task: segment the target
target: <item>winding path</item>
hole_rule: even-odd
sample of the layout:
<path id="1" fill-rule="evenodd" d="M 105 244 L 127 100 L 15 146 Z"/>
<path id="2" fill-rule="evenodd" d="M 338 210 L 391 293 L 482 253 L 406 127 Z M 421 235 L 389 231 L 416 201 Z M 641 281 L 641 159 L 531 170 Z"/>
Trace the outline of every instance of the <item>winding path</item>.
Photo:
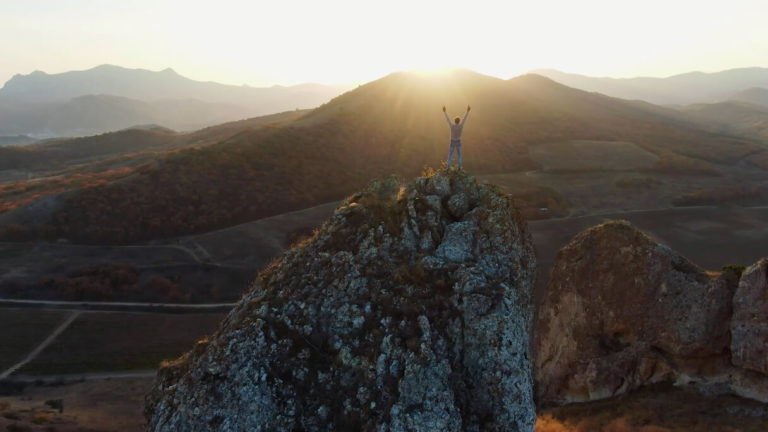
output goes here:
<path id="1" fill-rule="evenodd" d="M 34 359 L 64 331 L 81 313 L 80 311 L 74 311 L 68 316 L 66 320 L 59 325 L 56 329 L 21 361 L 15 364 L 0 374 L 0 380 L 5 379 Z"/>

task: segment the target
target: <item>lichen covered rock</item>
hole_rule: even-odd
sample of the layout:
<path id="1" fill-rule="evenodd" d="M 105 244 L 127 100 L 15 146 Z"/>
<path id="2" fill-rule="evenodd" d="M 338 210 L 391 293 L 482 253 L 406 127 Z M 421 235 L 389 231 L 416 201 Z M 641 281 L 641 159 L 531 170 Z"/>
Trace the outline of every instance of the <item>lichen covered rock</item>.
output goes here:
<path id="1" fill-rule="evenodd" d="M 312 238 L 298 245 L 260 274 L 259 279 L 223 322 L 218 332 L 180 359 L 163 367 L 147 400 L 146 413 L 150 431 L 212 430 L 297 431 L 361 430 L 374 431 L 533 431 L 534 415 L 530 355 L 528 347 L 535 259 L 529 234 L 509 198 L 491 186 L 481 185 L 461 172 L 443 171 L 402 186 L 395 178 L 374 182 L 368 189 L 349 198 Z"/>
<path id="2" fill-rule="evenodd" d="M 733 299 L 733 317 L 731 323 L 732 340 L 731 345 L 732 360 L 734 365 L 763 374 L 768 376 L 768 258 L 763 258 L 744 271 Z"/>
<path id="3" fill-rule="evenodd" d="M 655 242 L 625 221 L 613 221 L 594 227 L 578 235 L 560 251 L 553 267 L 545 298 L 539 309 L 535 347 L 536 365 L 535 370 L 538 399 L 545 404 L 595 400 L 620 394 L 649 383 L 713 374 L 728 364 L 729 324 L 734 286 L 723 278 L 714 278 L 665 246 Z"/>

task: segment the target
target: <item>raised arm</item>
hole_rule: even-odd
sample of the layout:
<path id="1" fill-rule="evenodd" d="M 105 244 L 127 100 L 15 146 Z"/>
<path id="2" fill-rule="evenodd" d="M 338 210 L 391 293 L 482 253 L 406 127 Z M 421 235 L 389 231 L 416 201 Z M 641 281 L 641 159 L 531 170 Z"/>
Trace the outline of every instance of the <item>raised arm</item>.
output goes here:
<path id="1" fill-rule="evenodd" d="M 447 114 L 445 105 L 444 107 L 443 105 L 442 110 L 443 112 L 447 122 L 450 125 L 448 126 L 452 125 L 452 123 L 448 115 Z"/>
<path id="2" fill-rule="evenodd" d="M 464 117 L 461 122 L 462 127 L 463 126 L 468 116 L 471 109 L 471 108 L 468 104 L 467 109 L 467 111 Z"/>

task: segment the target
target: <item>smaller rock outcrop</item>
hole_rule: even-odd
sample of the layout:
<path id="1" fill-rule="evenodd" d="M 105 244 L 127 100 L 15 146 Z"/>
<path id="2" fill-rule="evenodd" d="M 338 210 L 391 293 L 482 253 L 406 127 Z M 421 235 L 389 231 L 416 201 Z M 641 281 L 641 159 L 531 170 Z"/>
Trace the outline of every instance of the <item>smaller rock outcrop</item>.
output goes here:
<path id="1" fill-rule="evenodd" d="M 731 322 L 731 332 L 732 336 L 731 345 L 732 361 L 735 366 L 768 375 L 768 258 L 763 258 L 748 268 L 743 272 L 737 289 L 733 299 L 733 316 Z"/>
<path id="2" fill-rule="evenodd" d="M 368 189 L 349 198 L 312 238 L 286 252 L 283 257 L 260 274 L 259 280 L 222 323 L 218 332 L 180 359 L 163 367 L 147 400 L 146 414 L 150 431 L 343 431 L 532 431 L 535 419 L 529 349 L 530 301 L 536 262 L 529 233 L 509 197 L 490 186 L 480 184 L 461 172 L 445 170 L 403 186 L 395 179 L 374 182 Z"/>
<path id="3" fill-rule="evenodd" d="M 539 310 L 535 343 L 535 370 L 538 398 L 542 404 L 587 401 L 621 394 L 646 384 L 687 376 L 706 375 L 728 363 L 729 323 L 734 285 L 721 278 L 712 278 L 707 273 L 667 247 L 655 242 L 627 222 L 613 221 L 592 228 L 579 234 L 559 252 L 551 273 L 546 295 Z"/>

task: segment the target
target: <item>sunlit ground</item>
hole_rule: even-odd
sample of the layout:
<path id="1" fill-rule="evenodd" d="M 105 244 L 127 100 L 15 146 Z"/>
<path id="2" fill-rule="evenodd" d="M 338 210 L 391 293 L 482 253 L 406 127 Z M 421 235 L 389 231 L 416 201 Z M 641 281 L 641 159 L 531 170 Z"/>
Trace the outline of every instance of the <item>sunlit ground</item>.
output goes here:
<path id="1" fill-rule="evenodd" d="M 535 432 L 763 432 L 768 431 L 768 407 L 760 403 L 732 396 L 703 396 L 694 390 L 658 386 L 653 388 L 639 391 L 616 399 L 543 410 L 539 411 Z"/>

